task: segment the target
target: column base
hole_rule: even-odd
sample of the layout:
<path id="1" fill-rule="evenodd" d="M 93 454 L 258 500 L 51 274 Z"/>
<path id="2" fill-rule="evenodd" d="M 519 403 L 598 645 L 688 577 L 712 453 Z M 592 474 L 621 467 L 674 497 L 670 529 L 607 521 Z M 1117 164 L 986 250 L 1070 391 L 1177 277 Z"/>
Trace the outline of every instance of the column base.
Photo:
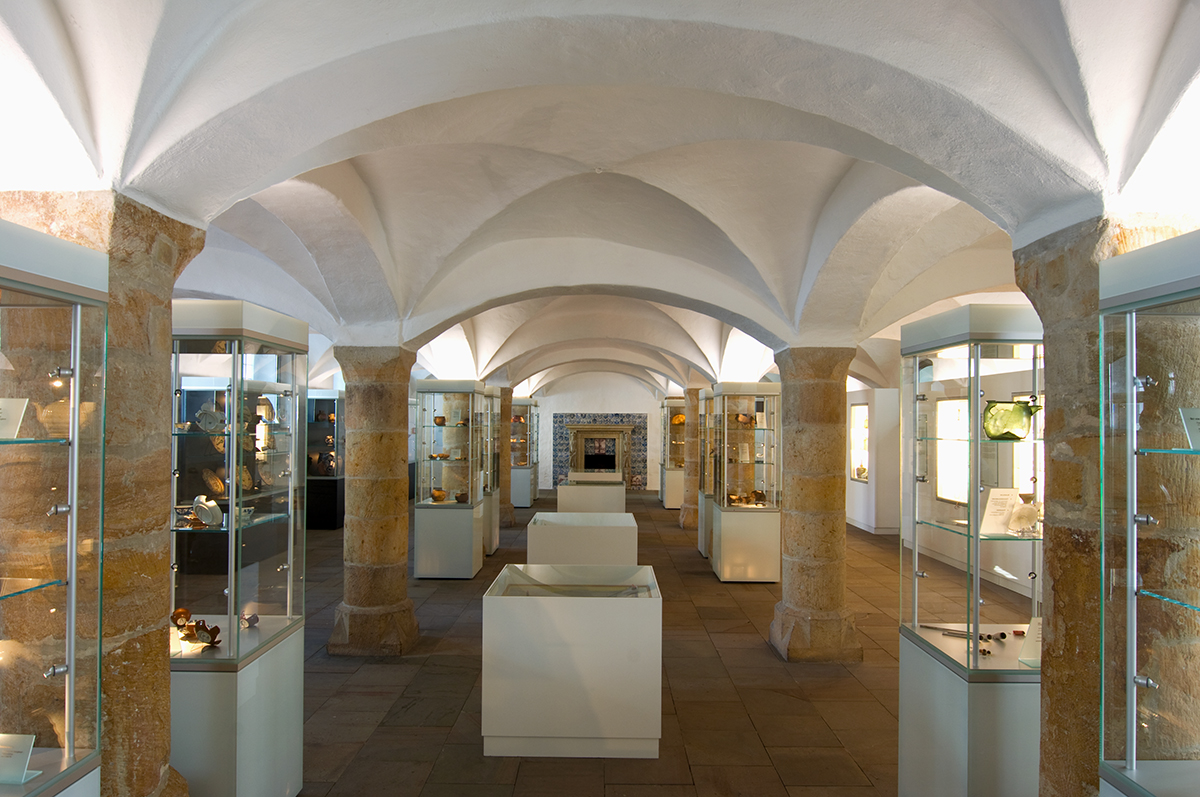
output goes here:
<path id="1" fill-rule="evenodd" d="M 335 609 L 335 626 L 326 647 L 329 655 L 352 656 L 399 656 L 411 650 L 419 641 L 419 630 L 412 601 L 407 599 L 401 603 L 382 607 L 357 607 L 342 603 Z"/>
<path id="2" fill-rule="evenodd" d="M 499 509 L 500 525 L 505 528 L 511 528 L 516 526 L 515 507 L 510 501 L 501 500 Z"/>
<path id="3" fill-rule="evenodd" d="M 863 650 L 857 636 L 852 613 L 847 610 L 828 612 L 798 610 L 787 606 L 780 602 L 775 606 L 775 615 L 770 627 L 770 644 L 786 661 L 807 662 L 859 662 L 863 660 Z"/>
<path id="4" fill-rule="evenodd" d="M 698 505 L 693 503 L 692 504 L 684 503 L 679 510 L 678 524 L 679 528 L 686 530 L 697 530 L 699 524 Z"/>

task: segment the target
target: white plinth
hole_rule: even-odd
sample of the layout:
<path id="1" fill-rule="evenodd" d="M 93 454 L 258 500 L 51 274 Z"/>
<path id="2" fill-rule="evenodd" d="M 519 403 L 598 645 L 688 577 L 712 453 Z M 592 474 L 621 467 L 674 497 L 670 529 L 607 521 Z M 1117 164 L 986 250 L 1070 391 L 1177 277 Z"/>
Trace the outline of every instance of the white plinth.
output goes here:
<path id="1" fill-rule="evenodd" d="M 996 670 L 976 671 L 971 682 L 964 678 L 960 667 L 947 665 L 940 656 L 924 644 L 912 641 L 904 628 L 900 636 L 899 795 L 903 797 L 1021 797 L 1038 794 L 1040 681 L 1036 670 L 1016 677 Z"/>
<path id="2" fill-rule="evenodd" d="M 662 469 L 662 475 L 663 485 L 660 498 L 665 509 L 678 509 L 682 507 L 684 492 L 684 471 L 680 469 Z"/>
<path id="3" fill-rule="evenodd" d="M 657 758 L 661 732 L 662 600 L 652 567 L 506 565 L 483 597 L 482 731 L 485 755 Z"/>
<path id="4" fill-rule="evenodd" d="M 702 556 L 709 559 L 712 545 L 712 538 L 714 503 L 711 497 L 701 493 L 698 500 L 698 524 L 697 547 Z"/>
<path id="5" fill-rule="evenodd" d="M 637 541 L 638 528 L 631 513 L 556 512 L 538 512 L 527 527 L 527 564 L 599 565 L 619 565 L 636 566 L 638 550 Z"/>
<path id="6" fill-rule="evenodd" d="M 75 757 L 64 758 L 63 748 L 33 747 L 26 771 L 40 771 L 40 775 L 23 784 L 0 784 L 0 797 L 24 797 L 29 794 L 50 795 L 57 797 L 100 797 L 100 757 L 87 750 L 78 749 Z M 89 755 L 93 756 L 85 761 Z"/>
<path id="7" fill-rule="evenodd" d="M 188 781 L 189 793 L 195 797 L 295 797 L 303 786 L 303 626 L 298 624 L 290 634 L 236 671 L 171 671 L 171 763 Z"/>
<path id="8" fill-rule="evenodd" d="M 484 553 L 488 555 L 494 554 L 500 545 L 499 522 L 499 496 L 497 492 L 492 493 L 485 493 L 483 501 Z"/>
<path id="9" fill-rule="evenodd" d="M 564 512 L 624 513 L 626 492 L 624 482 L 590 482 L 576 483 L 566 482 L 558 486 L 558 510 Z"/>
<path id="10" fill-rule="evenodd" d="M 525 466 L 513 466 L 510 471 L 511 479 L 511 500 L 514 507 L 529 508 L 534 500 L 533 475 L 533 468 Z"/>
<path id="11" fill-rule="evenodd" d="M 101 784 L 99 766 L 81 778 L 68 786 L 62 791 L 57 793 L 57 797 L 99 797 Z M 29 768 L 38 769 L 35 761 L 31 760 Z"/>
<path id="12" fill-rule="evenodd" d="M 568 482 L 623 482 L 623 474 L 619 472 L 586 472 L 568 471 Z"/>
<path id="13" fill-rule="evenodd" d="M 414 555 L 414 576 L 418 578 L 472 578 L 483 565 L 483 501 L 475 504 L 440 503 L 422 502 L 415 507 Z"/>
<path id="14" fill-rule="evenodd" d="M 778 582 L 781 578 L 781 544 L 780 515 L 779 510 L 725 509 L 713 502 L 712 547 L 710 553 L 710 561 L 714 572 L 721 581 L 754 582 Z"/>

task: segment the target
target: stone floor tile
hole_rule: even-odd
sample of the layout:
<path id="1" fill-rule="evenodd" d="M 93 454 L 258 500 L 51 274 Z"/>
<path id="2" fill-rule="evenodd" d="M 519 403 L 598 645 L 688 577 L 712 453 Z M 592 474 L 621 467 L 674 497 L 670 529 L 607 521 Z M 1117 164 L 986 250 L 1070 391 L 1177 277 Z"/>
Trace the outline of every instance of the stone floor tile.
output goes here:
<path id="1" fill-rule="evenodd" d="M 333 782 L 322 783 L 306 782 L 302 784 L 302 788 L 297 797 L 325 797 L 333 786 Z"/>
<path id="2" fill-rule="evenodd" d="M 361 797 L 365 795 L 385 794 L 397 797 L 418 797 L 431 767 L 431 762 L 383 761 L 356 759 L 339 779 L 329 793 L 327 797 Z"/>
<path id="3" fill-rule="evenodd" d="M 407 686 L 420 669 L 420 665 L 401 665 L 393 664 L 364 664 L 355 672 L 344 679 L 344 684 L 347 688 L 356 689 L 363 687 L 386 686 Z M 320 675 L 336 677 L 338 675 L 325 673 Z M 306 689 L 308 677 L 306 675 Z"/>
<path id="4" fill-rule="evenodd" d="M 873 786 L 787 786 L 787 793 L 789 797 L 880 797 L 880 792 Z"/>
<path id="5" fill-rule="evenodd" d="M 826 701 L 813 701 L 818 711 L 833 730 L 885 728 L 896 729 L 898 720 L 893 716 L 877 701 L 864 702 L 856 701 Z"/>
<path id="6" fill-rule="evenodd" d="M 768 751 L 781 780 L 788 785 L 872 785 L 871 781 L 847 751 L 843 749 L 827 747 L 771 747 Z"/>
<path id="7" fill-rule="evenodd" d="M 364 743 L 358 754 L 359 760 L 402 761 L 436 761 L 446 743 L 449 731 L 444 728 L 436 728 L 393 726 L 378 726 Z"/>
<path id="8" fill-rule="evenodd" d="M 605 785 L 604 797 L 695 797 L 696 793 L 694 785 L 630 785 L 620 784 L 618 785 Z"/>
<path id="9" fill-rule="evenodd" d="M 659 755 L 658 759 L 605 759 L 604 764 L 604 781 L 606 785 L 613 784 L 691 784 L 692 780 L 688 758 L 683 748 L 665 748 L 660 745 Z"/>
<path id="10" fill-rule="evenodd" d="M 420 797 L 512 797 L 514 786 L 510 784 L 444 784 L 427 782 L 420 793 Z"/>
<path id="11" fill-rule="evenodd" d="M 747 731 L 753 730 L 753 725 L 745 707 L 741 701 L 718 702 L 700 701 L 676 701 L 676 717 L 681 731 L 692 730 L 724 730 Z"/>
<path id="12" fill-rule="evenodd" d="M 835 733 L 820 716 L 810 715 L 795 716 L 781 715 L 754 715 L 753 722 L 763 744 L 768 747 L 844 747 L 843 738 Z"/>
<path id="13" fill-rule="evenodd" d="M 784 689 L 764 688 L 739 688 L 739 694 L 748 712 L 753 715 L 818 715 L 815 705 L 805 697 L 805 693 L 794 684 L 789 688 Z"/>
<path id="14" fill-rule="evenodd" d="M 771 759 L 755 731 L 705 730 L 690 730 L 683 728 L 682 733 L 689 761 L 693 767 L 700 765 L 727 765 L 750 766 L 770 765 Z"/>
<path id="15" fill-rule="evenodd" d="M 474 745 L 447 744 L 442 749 L 427 780 L 432 783 L 490 784 L 514 784 L 521 759 L 492 756 L 484 756 L 483 751 L 483 743 Z"/>
<path id="16" fill-rule="evenodd" d="M 336 782 L 362 747 L 362 743 L 324 743 L 304 746 L 303 757 L 304 780 L 310 782 Z"/>
<path id="17" fill-rule="evenodd" d="M 697 797 L 787 797 L 787 792 L 774 768 L 767 766 L 699 766 L 693 765 L 692 770 Z"/>
<path id="18" fill-rule="evenodd" d="M 455 724 L 465 702 L 465 698 L 445 697 L 413 697 L 401 696 L 393 705 L 381 724 L 393 726 L 421 726 L 450 728 Z"/>
<path id="19" fill-rule="evenodd" d="M 603 761 L 599 759 L 562 759 L 522 759 L 512 797 L 560 797 L 567 794 L 573 797 L 604 797 L 604 774 Z"/>

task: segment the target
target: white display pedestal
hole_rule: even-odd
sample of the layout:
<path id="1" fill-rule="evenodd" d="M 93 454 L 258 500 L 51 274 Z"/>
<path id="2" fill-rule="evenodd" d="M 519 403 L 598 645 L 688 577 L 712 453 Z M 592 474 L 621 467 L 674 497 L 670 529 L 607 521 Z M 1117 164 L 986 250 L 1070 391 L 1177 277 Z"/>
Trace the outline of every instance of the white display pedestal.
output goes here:
<path id="1" fill-rule="evenodd" d="M 533 473 L 533 468 L 526 466 L 512 466 L 511 471 L 511 501 L 514 507 L 529 508 L 534 500 Z"/>
<path id="2" fill-rule="evenodd" d="M 623 474 L 619 472 L 587 472 L 569 471 L 567 481 L 571 483 L 590 482 L 623 482 Z"/>
<path id="3" fill-rule="evenodd" d="M 415 507 L 414 558 L 414 577 L 419 578 L 472 578 L 483 566 L 483 501 L 475 504 L 442 503 L 422 502 Z"/>
<path id="4" fill-rule="evenodd" d="M 721 581 L 779 582 L 781 578 L 781 547 L 780 514 L 778 510 L 724 509 L 713 502 L 711 563 L 713 570 Z"/>
<path id="5" fill-rule="evenodd" d="M 62 748 L 48 748 L 34 747 L 26 771 L 39 771 L 43 773 L 25 784 L 0 784 L 0 797 L 23 797 L 39 788 L 38 794 L 56 797 L 100 797 L 100 760 L 97 755 L 90 763 L 90 768 L 84 767 L 74 770 L 63 780 L 46 788 L 47 781 L 62 776 L 64 768 L 76 765 L 76 758 L 64 758 Z"/>
<path id="6" fill-rule="evenodd" d="M 625 502 L 626 494 L 624 482 L 588 482 L 576 483 L 566 482 L 558 486 L 558 510 L 562 512 L 583 512 L 622 513 L 626 511 Z"/>
<path id="7" fill-rule="evenodd" d="M 191 796 L 202 797 L 296 797 L 303 785 L 303 625 L 298 623 L 290 633 L 249 660 L 242 660 L 240 670 L 201 669 L 171 672 L 171 765 L 187 779 Z"/>
<path id="8" fill-rule="evenodd" d="M 698 498 L 697 548 L 701 555 L 706 558 L 710 557 L 712 542 L 714 503 L 711 497 L 701 493 Z"/>
<path id="9" fill-rule="evenodd" d="M 617 565 L 636 566 L 638 550 L 637 539 L 638 527 L 631 513 L 602 513 L 538 512 L 527 527 L 527 564 L 599 565 Z"/>
<path id="10" fill-rule="evenodd" d="M 662 598 L 651 567 L 507 565 L 483 597 L 482 731 L 485 756 L 519 756 L 657 758 L 661 732 Z"/>
<path id="11" fill-rule="evenodd" d="M 56 797 L 99 797 L 101 784 L 100 771 L 98 766 L 68 786 L 63 790 L 57 793 Z M 40 769 L 36 761 L 30 760 L 29 769 Z"/>
<path id="12" fill-rule="evenodd" d="M 663 469 L 661 473 L 662 479 L 662 487 L 659 495 L 665 509 L 678 509 L 682 507 L 684 490 L 684 471 L 680 469 Z"/>
<path id="13" fill-rule="evenodd" d="M 484 554 L 489 555 L 495 554 L 500 542 L 499 525 L 499 495 L 495 492 L 485 494 L 483 500 Z"/>
<path id="14" fill-rule="evenodd" d="M 533 498 L 536 502 L 540 497 L 540 464 L 535 463 L 532 468 L 532 477 L 531 489 Z"/>
<path id="15" fill-rule="evenodd" d="M 990 644 L 995 653 L 986 663 L 998 669 L 968 670 L 940 649 L 943 644 L 963 648 L 966 641 L 931 631 L 930 639 L 915 640 L 912 628 L 900 627 L 899 796 L 906 797 L 1023 797 L 1037 794 L 1039 762 L 1040 670 L 1016 671 L 1020 641 Z M 980 632 L 1012 631 L 1013 625 L 983 625 Z"/>

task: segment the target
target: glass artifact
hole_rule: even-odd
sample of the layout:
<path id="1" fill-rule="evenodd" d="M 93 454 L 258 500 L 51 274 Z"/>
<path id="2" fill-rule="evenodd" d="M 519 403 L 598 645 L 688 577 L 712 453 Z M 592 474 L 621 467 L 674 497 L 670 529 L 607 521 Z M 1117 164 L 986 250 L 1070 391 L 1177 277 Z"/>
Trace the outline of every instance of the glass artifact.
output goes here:
<path id="1" fill-rule="evenodd" d="M 1194 232 L 1102 262 L 1100 280 L 1103 592 L 1102 683 L 1102 793 L 1163 797 L 1196 795 L 1200 774 L 1200 583 L 1196 563 L 1200 558 L 1200 490 L 1195 476 L 1200 470 L 1200 437 L 1197 426 L 1200 404 L 1200 286 L 1196 279 L 1200 237 Z"/>
<path id="2" fill-rule="evenodd" d="M 108 256 L 0 220 L 0 472 L 5 476 L 0 496 L 0 686 L 0 744 L 5 750 L 7 780 L 0 793 L 19 795 L 56 795 L 82 777 L 96 778 L 100 760 L 101 519 L 103 515 L 105 362 Z"/>
<path id="3" fill-rule="evenodd" d="M 1041 408 L 1037 403 L 1038 398 L 1035 394 L 1027 401 L 1003 401 L 989 400 L 986 404 L 983 417 L 983 431 L 989 440 L 1024 440 L 1031 431 L 1033 417 Z"/>
<path id="4" fill-rule="evenodd" d="M 174 607 L 191 617 L 170 640 L 173 670 L 237 667 L 303 625 L 303 583 L 305 470 L 295 466 L 306 459 L 307 325 L 243 302 L 175 300 L 174 389 L 172 449 L 175 503 L 172 542 Z M 281 327 L 263 333 L 255 323 L 264 313 L 278 319 Z M 337 408 L 320 408 L 326 420 L 316 427 L 323 432 Z M 253 626 L 242 623 L 242 617 L 258 616 Z"/>

